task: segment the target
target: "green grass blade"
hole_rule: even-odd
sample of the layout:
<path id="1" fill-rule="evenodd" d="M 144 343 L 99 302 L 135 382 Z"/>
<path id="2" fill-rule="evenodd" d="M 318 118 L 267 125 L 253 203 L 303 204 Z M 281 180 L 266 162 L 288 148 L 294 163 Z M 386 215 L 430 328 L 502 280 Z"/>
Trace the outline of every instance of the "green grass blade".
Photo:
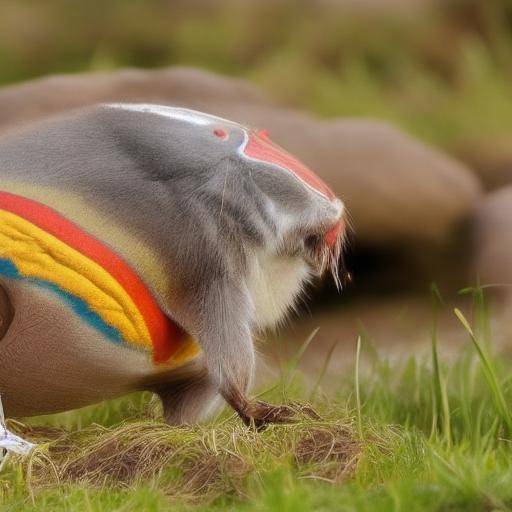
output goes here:
<path id="1" fill-rule="evenodd" d="M 313 400 L 315 396 L 326 373 L 333 355 L 334 351 L 339 343 L 340 339 L 337 339 L 331 346 L 328 351 L 321 370 L 317 379 L 312 389 L 310 396 L 310 400 Z"/>
<path id="2" fill-rule="evenodd" d="M 361 336 L 358 336 L 357 340 L 356 351 L 355 371 L 354 380 L 356 400 L 357 416 L 357 425 L 359 437 L 362 438 L 363 434 L 362 429 L 362 412 L 361 408 L 360 387 L 360 382 L 359 378 L 360 372 L 360 366 L 361 344 Z"/>
<path id="3" fill-rule="evenodd" d="M 442 299 L 437 287 L 433 284 L 431 287 L 433 310 L 433 325 L 431 331 L 431 344 L 433 375 L 432 373 L 434 392 L 435 392 L 433 402 L 437 417 L 441 418 L 441 428 L 444 440 L 450 447 L 452 440 L 450 418 L 450 410 L 446 383 L 440 367 L 437 344 L 438 340 L 438 335 L 437 320 L 439 308 L 442 303 Z"/>
<path id="4" fill-rule="evenodd" d="M 484 376 L 487 382 L 496 411 L 501 419 L 506 430 L 508 436 L 512 436 L 512 416 L 506 402 L 505 397 L 496 372 L 491 360 L 482 347 L 469 323 L 463 314 L 459 309 L 455 308 L 455 314 L 465 329 L 469 334 L 480 360 L 482 367 Z"/>
<path id="5" fill-rule="evenodd" d="M 306 351 L 318 332 L 320 328 L 317 326 L 301 345 L 295 355 L 291 359 L 288 365 L 287 375 L 284 381 L 284 390 L 288 389 L 291 385 L 297 373 L 299 365 Z"/>

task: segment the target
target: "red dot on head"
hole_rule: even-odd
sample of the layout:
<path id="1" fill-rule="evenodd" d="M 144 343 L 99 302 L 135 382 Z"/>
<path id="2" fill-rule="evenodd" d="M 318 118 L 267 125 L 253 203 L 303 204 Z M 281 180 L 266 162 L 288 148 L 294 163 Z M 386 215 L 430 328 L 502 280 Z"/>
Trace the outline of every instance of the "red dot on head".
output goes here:
<path id="1" fill-rule="evenodd" d="M 268 130 L 264 129 L 262 129 L 257 132 L 257 134 L 262 138 L 267 139 L 269 138 L 269 134 Z"/>
<path id="2" fill-rule="evenodd" d="M 213 130 L 214 135 L 223 140 L 227 140 L 228 138 L 228 134 L 224 129 L 220 128 L 217 128 Z"/>

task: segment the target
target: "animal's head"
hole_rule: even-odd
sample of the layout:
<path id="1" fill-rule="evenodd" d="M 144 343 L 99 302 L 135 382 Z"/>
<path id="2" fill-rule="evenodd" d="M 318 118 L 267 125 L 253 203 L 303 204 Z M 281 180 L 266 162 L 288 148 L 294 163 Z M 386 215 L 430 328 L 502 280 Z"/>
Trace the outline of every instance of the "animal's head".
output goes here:
<path id="1" fill-rule="evenodd" d="M 201 188 L 207 194 L 216 189 L 220 197 L 220 208 L 230 208 L 243 214 L 250 206 L 257 210 L 270 236 L 276 253 L 303 258 L 318 274 L 330 268 L 338 285 L 337 267 L 345 230 L 344 204 L 321 179 L 303 163 L 271 141 L 266 132 L 254 130 L 222 118 L 183 108 L 144 104 L 108 104 L 106 108 L 117 109 L 136 115 L 140 127 L 148 138 L 148 144 L 159 144 L 154 132 L 164 135 L 164 152 L 172 156 L 172 169 L 174 178 L 184 177 L 191 189 Z M 156 179 L 166 179 L 165 165 Z"/>

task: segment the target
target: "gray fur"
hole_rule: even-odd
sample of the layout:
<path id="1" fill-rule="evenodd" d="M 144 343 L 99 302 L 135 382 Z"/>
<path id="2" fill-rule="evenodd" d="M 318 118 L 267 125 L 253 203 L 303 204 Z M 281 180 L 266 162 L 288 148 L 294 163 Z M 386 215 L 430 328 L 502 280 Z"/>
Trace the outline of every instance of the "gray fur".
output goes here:
<path id="1" fill-rule="evenodd" d="M 289 173 L 275 166 L 245 158 L 238 151 L 246 132 L 240 125 L 216 118 L 204 125 L 116 106 L 103 105 L 35 125 L 22 132 L 0 139 L 0 176 L 9 182 L 37 184 L 72 192 L 85 200 L 106 220 L 121 225 L 141 243 L 150 246 L 169 281 L 155 284 L 146 278 L 142 259 L 137 257 L 137 246 L 114 247 L 139 273 L 154 294 L 163 310 L 199 340 L 203 353 L 202 361 L 185 377 L 169 375 L 165 382 L 142 385 L 140 379 L 132 385 L 133 389 L 151 387 L 163 398 L 167 418 L 170 423 L 192 422 L 198 419 L 219 392 L 247 421 L 259 413 L 249 407 L 246 396 L 252 382 L 255 359 L 252 334 L 269 323 L 259 315 L 259 299 L 255 291 L 254 275 L 266 271 L 265 264 L 270 259 L 297 266 L 297 281 L 284 300 L 283 312 L 294 303 L 295 297 L 310 274 L 324 271 L 326 259 L 337 260 L 337 254 L 323 246 L 322 238 L 326 231 L 340 219 L 341 203 L 327 200 Z M 211 131 L 219 125 L 229 133 L 229 140 L 218 139 Z M 94 235 L 101 239 L 101 226 Z"/>

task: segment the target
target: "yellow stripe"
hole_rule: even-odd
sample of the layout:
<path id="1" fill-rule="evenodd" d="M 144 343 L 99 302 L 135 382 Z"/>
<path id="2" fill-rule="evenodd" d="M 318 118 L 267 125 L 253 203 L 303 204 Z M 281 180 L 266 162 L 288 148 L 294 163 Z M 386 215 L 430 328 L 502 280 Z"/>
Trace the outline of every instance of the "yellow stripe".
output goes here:
<path id="1" fill-rule="evenodd" d="M 85 301 L 105 322 L 119 330 L 126 341 L 142 347 L 152 348 L 151 337 L 141 314 L 122 286 L 102 267 L 65 243 L 26 220 L 10 212 L 0 210 L 0 258 L 6 258 L 12 261 L 23 276 L 41 279 L 55 284 L 60 288 Z"/>
<path id="2" fill-rule="evenodd" d="M 108 241 L 108 247 L 115 247 L 116 252 L 135 270 L 154 293 L 162 306 L 171 302 L 169 294 L 169 273 L 160 260 L 156 258 L 154 249 L 143 238 L 131 232 L 128 228 L 117 223 L 113 215 L 106 217 L 98 212 L 95 206 L 73 191 L 58 189 L 49 186 L 38 184 L 19 183 L 8 180 L 2 180 L 2 190 L 16 194 L 39 202 L 55 209 L 63 216 L 76 224 L 93 236 L 104 241 Z"/>
<path id="3" fill-rule="evenodd" d="M 202 351 L 198 343 L 195 339 L 189 336 L 187 338 L 175 354 L 172 355 L 167 363 L 173 366 L 177 366 L 185 363 L 197 357 Z"/>

